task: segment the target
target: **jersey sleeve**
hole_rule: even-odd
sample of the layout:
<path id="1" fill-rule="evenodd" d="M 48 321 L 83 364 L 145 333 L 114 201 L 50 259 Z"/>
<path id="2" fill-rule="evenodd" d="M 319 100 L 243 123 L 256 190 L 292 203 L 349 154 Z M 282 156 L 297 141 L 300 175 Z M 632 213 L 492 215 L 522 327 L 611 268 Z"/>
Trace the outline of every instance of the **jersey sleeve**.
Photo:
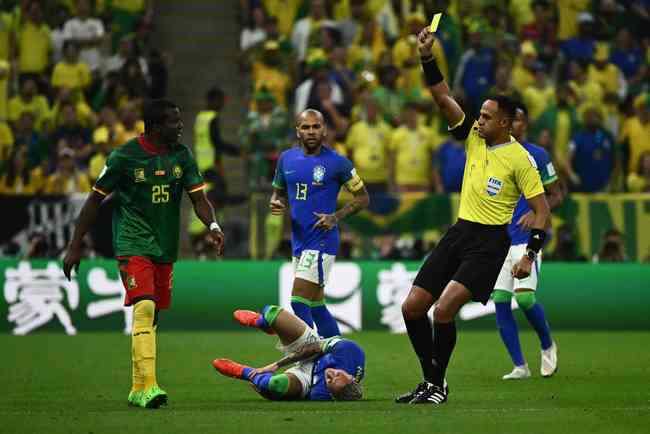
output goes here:
<path id="1" fill-rule="evenodd" d="M 283 163 L 285 154 L 282 154 L 279 159 L 276 168 L 275 173 L 272 184 L 274 188 L 284 190 L 286 189 L 286 180 L 284 174 L 283 167 Z"/>
<path id="2" fill-rule="evenodd" d="M 537 168 L 537 164 L 534 158 L 528 153 L 526 153 L 527 158 L 520 158 L 517 164 L 518 164 L 515 170 L 515 180 L 519 190 L 525 197 L 527 199 L 534 197 L 545 192 L 540 175 Z"/>
<path id="3" fill-rule="evenodd" d="M 352 163 L 348 158 L 342 157 L 338 174 L 338 179 L 340 184 L 345 186 L 350 192 L 355 192 L 359 190 L 364 186 L 363 182 L 357 174 L 355 169 Z"/>
<path id="4" fill-rule="evenodd" d="M 182 182 L 183 186 L 188 193 L 192 193 L 204 189 L 206 186 L 201 173 L 198 168 L 198 166 L 194 157 L 188 149 L 188 156 L 187 161 L 184 168 L 182 178 Z"/>
<path id="5" fill-rule="evenodd" d="M 455 138 L 460 141 L 466 140 L 469 136 L 474 125 L 475 121 L 471 117 L 464 115 L 461 121 L 455 125 L 451 125 L 448 129 L 451 135 Z"/>
<path id="6" fill-rule="evenodd" d="M 122 159 L 117 151 L 113 151 L 109 156 L 92 189 L 97 192 L 105 196 L 111 193 L 115 188 L 124 174 L 123 169 Z"/>
<path id="7" fill-rule="evenodd" d="M 545 151 L 538 156 L 537 160 L 537 164 L 541 179 L 543 185 L 547 185 L 552 183 L 558 180 L 557 174 L 553 164 L 548 153 Z"/>

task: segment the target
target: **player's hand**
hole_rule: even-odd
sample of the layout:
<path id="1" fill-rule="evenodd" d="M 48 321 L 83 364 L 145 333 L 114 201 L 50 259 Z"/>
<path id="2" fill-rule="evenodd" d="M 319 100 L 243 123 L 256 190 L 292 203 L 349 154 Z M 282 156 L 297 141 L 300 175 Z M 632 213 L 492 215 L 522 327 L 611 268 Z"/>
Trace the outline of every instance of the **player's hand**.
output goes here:
<path id="1" fill-rule="evenodd" d="M 522 215 L 518 221 L 517 220 L 517 225 L 520 225 L 524 230 L 529 231 L 533 226 L 535 222 L 535 213 L 531 210 L 526 213 L 527 214 Z"/>
<path id="2" fill-rule="evenodd" d="M 313 212 L 318 218 L 317 222 L 314 224 L 314 228 L 321 228 L 325 230 L 330 230 L 335 227 L 338 222 L 338 219 L 335 214 L 327 214 L 319 213 Z"/>
<path id="3" fill-rule="evenodd" d="M 278 199 L 274 200 L 271 200 L 269 204 L 270 209 L 272 215 L 283 215 L 286 209 L 286 206 L 284 202 Z"/>
<path id="4" fill-rule="evenodd" d="M 221 256 L 223 253 L 223 249 L 225 240 L 225 236 L 223 232 L 219 230 L 215 229 L 209 231 L 206 237 L 207 241 L 211 244 L 214 245 L 218 256 Z"/>
<path id="5" fill-rule="evenodd" d="M 421 58 L 428 58 L 432 56 L 432 47 L 435 41 L 435 36 L 429 30 L 428 26 L 421 30 L 417 39 L 417 47 Z"/>
<path id="6" fill-rule="evenodd" d="M 65 277 L 70 281 L 71 279 L 71 273 L 74 267 L 75 272 L 78 274 L 81 257 L 81 248 L 77 246 L 71 244 L 68 249 L 64 258 L 63 263 L 63 269 Z"/>
<path id="7" fill-rule="evenodd" d="M 511 273 L 514 278 L 521 279 L 525 278 L 529 276 L 531 272 L 532 262 L 525 254 L 519 262 L 514 265 Z"/>
<path id="8" fill-rule="evenodd" d="M 278 370 L 279 368 L 277 364 L 273 363 L 264 367 L 255 369 L 251 372 L 250 377 L 251 378 L 259 374 L 267 373 L 268 372 L 272 373 Z"/>

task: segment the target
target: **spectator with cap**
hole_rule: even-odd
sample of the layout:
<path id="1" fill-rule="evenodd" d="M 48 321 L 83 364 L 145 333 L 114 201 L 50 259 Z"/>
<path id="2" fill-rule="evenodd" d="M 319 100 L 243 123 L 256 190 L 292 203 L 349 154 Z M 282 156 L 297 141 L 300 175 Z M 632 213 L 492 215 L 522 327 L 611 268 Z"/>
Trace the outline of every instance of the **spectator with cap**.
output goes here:
<path id="1" fill-rule="evenodd" d="M 520 51 L 520 58 L 518 57 L 512 70 L 512 76 L 513 86 L 521 91 L 522 91 L 535 83 L 535 66 L 538 61 L 537 51 L 532 41 L 525 41 L 521 44 Z"/>
<path id="2" fill-rule="evenodd" d="M 577 35 L 563 42 L 560 46 L 562 52 L 566 59 L 581 61 L 585 62 L 592 61 L 595 49 L 595 41 L 593 37 L 593 29 L 594 19 L 592 14 L 588 12 L 581 12 L 577 17 L 579 29 Z"/>
<path id="3" fill-rule="evenodd" d="M 75 163 L 76 153 L 72 148 L 64 147 L 58 152 L 58 161 L 57 170 L 48 177 L 45 184 L 45 194 L 58 195 L 66 195 L 76 193 L 85 193 L 90 192 L 90 182 L 88 176 L 85 172 L 79 170 Z"/>
<path id="4" fill-rule="evenodd" d="M 574 135 L 569 145 L 569 153 L 572 164 L 572 170 L 570 174 L 570 179 L 575 191 L 591 193 L 598 192 L 604 192 L 607 188 L 614 172 L 617 167 L 616 154 L 616 143 L 610 133 L 602 127 L 602 113 L 599 106 L 591 105 L 585 109 L 584 118 L 584 128 Z"/>
<path id="5" fill-rule="evenodd" d="M 620 100 L 624 100 L 627 93 L 627 83 L 623 74 L 616 65 L 610 62 L 610 52 L 608 44 L 604 42 L 599 42 L 596 46 L 593 63 L 589 65 L 587 73 L 588 80 L 599 83 L 604 91 L 605 94 L 610 93 L 617 95 Z"/>
<path id="6" fill-rule="evenodd" d="M 291 88 L 291 78 L 289 74 L 281 69 L 282 60 L 281 55 L 280 46 L 277 40 L 267 40 L 263 45 L 260 61 L 253 61 L 251 77 L 254 84 L 254 90 L 257 91 L 263 86 L 272 94 L 277 102 L 285 109 L 288 107 L 287 98 Z"/>
<path id="7" fill-rule="evenodd" d="M 317 100 L 317 83 L 324 81 L 328 82 L 331 88 L 331 97 L 332 103 L 340 107 L 346 105 L 345 94 L 343 90 L 330 76 L 330 66 L 325 53 L 322 49 L 316 49 L 311 51 L 307 61 L 307 69 L 310 75 L 295 89 L 294 106 L 294 113 L 296 116 L 307 108 L 310 108 L 310 104 Z"/>

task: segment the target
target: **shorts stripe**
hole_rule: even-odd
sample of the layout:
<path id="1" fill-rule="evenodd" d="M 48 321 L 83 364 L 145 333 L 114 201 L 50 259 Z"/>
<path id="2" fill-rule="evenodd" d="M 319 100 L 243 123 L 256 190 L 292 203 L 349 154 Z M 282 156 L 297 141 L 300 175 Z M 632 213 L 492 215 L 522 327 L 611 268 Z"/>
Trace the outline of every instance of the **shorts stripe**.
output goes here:
<path id="1" fill-rule="evenodd" d="M 324 281 L 323 261 L 322 252 L 319 251 L 318 254 L 318 260 L 317 258 L 318 264 L 318 284 L 322 286 Z"/>

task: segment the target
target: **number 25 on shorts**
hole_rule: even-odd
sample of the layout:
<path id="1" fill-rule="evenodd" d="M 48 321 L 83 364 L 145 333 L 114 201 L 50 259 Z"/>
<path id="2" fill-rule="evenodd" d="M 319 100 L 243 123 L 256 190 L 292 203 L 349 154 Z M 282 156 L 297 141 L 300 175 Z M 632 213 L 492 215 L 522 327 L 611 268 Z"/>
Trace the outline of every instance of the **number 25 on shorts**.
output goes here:
<path id="1" fill-rule="evenodd" d="M 165 203 L 169 202 L 170 195 L 169 192 L 169 185 L 152 185 L 152 203 Z"/>

